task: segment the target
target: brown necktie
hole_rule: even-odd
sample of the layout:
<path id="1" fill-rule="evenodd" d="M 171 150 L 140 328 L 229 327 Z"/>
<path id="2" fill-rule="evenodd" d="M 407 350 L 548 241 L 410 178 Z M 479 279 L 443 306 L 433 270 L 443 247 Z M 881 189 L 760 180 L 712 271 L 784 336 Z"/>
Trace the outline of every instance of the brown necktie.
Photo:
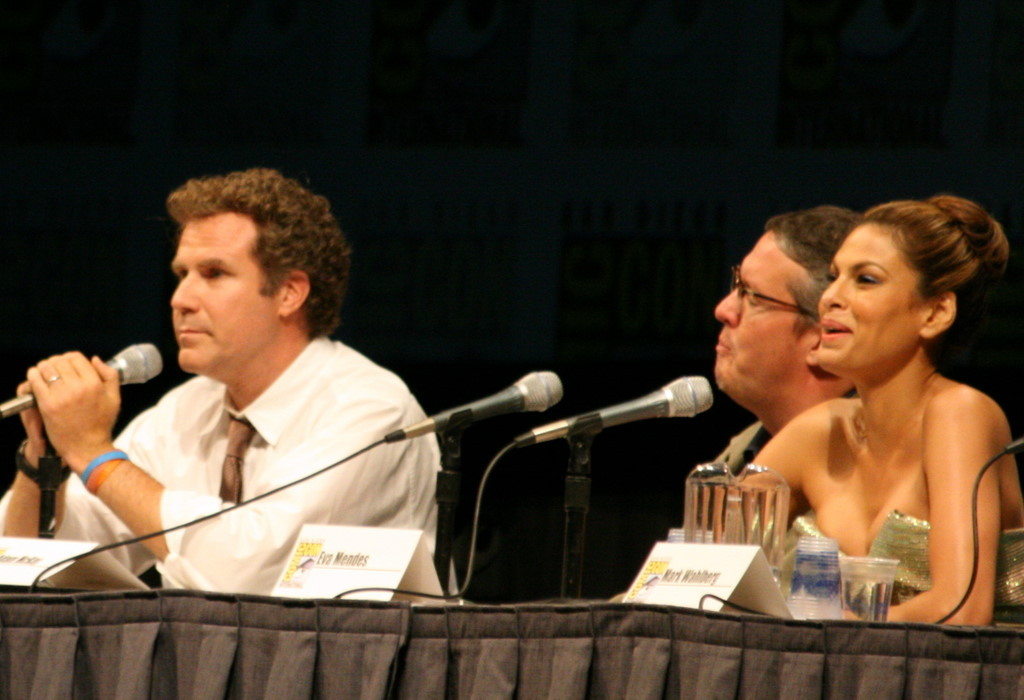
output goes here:
<path id="1" fill-rule="evenodd" d="M 228 437 L 226 454 L 224 459 L 220 492 L 220 498 L 224 501 L 235 503 L 240 502 L 242 489 L 242 467 L 244 455 L 254 435 L 254 428 L 246 420 L 231 417 L 228 429 Z"/>

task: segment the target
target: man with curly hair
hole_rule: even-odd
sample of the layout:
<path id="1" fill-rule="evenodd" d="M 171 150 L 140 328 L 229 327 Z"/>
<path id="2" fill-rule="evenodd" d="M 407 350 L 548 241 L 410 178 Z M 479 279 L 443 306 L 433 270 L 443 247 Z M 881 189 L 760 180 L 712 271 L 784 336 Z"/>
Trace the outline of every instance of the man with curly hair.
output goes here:
<path id="1" fill-rule="evenodd" d="M 190 180 L 169 195 L 166 208 L 178 226 L 177 249 L 171 267 L 178 281 L 171 303 L 180 367 L 198 376 L 169 392 L 152 408 L 136 417 L 115 441 L 111 434 L 119 409 L 119 375 L 102 361 L 75 353 L 51 357 L 30 370 L 18 393 L 33 392 L 39 409 L 21 413 L 28 436 L 22 455 L 33 467 L 45 446 L 43 432 L 77 477 L 67 480 L 58 507 L 57 537 L 107 543 L 156 532 L 257 496 L 342 459 L 396 429 L 423 420 L 423 412 L 400 378 L 343 344 L 327 338 L 340 323 L 340 310 L 348 279 L 350 250 L 327 200 L 272 169 L 255 169 Z M 433 493 L 440 455 L 433 436 L 380 446 L 313 479 L 197 525 L 147 539 L 143 544 L 114 550 L 125 565 L 137 573 L 156 563 L 166 586 L 243 593 L 270 594 L 303 523 L 385 526 L 424 529 L 432 539 L 437 521 Z M 35 536 L 39 515 L 39 488 L 21 472 L 4 501 L 6 535 Z"/>

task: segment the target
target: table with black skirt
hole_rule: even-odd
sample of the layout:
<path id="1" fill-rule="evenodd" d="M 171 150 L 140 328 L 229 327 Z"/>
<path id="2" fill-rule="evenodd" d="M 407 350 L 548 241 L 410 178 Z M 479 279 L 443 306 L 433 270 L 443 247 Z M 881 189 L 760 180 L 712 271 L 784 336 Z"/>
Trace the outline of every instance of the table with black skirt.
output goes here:
<path id="1" fill-rule="evenodd" d="M 116 593 L 0 594 L 0 698 L 417 698 L 853 698 L 920 698 L 924 699 L 1024 697 L 1024 635 L 1016 628 L 939 626 L 923 624 L 787 621 L 757 616 L 706 612 L 676 607 L 590 602 L 496 606 L 414 606 L 404 603 L 328 600 L 301 600 L 166 590 Z"/>

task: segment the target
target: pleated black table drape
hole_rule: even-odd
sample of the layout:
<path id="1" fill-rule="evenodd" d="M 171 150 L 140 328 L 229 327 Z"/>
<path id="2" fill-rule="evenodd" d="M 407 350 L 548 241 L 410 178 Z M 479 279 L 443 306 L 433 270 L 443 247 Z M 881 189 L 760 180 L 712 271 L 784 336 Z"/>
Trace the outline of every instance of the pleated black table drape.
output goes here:
<path id="1" fill-rule="evenodd" d="M 452 698 L 650 698 L 860 698 L 867 699 L 1024 698 L 1024 637 L 1018 629 L 843 622 L 799 622 L 668 607 L 603 603 L 531 604 L 500 606 L 411 606 L 405 603 L 293 600 L 184 591 L 152 591 L 123 593 L 0 595 L 0 698 L 78 698 L 123 699 L 146 698 L 405 698 L 446 700 Z"/>

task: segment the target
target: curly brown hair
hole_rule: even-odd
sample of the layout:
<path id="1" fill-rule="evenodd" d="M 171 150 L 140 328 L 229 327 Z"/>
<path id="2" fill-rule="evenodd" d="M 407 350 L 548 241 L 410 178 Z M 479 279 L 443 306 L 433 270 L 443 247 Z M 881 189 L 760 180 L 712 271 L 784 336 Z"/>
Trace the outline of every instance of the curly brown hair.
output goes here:
<path id="1" fill-rule="evenodd" d="M 348 285 L 351 250 L 327 199 L 310 191 L 297 181 L 269 168 L 255 168 L 226 174 L 190 179 L 168 196 L 166 206 L 168 213 L 177 224 L 179 240 L 183 228 L 191 221 L 230 212 L 246 215 L 255 223 L 258 235 L 253 253 L 265 276 L 261 293 L 269 296 L 277 291 L 288 273 L 293 270 L 305 271 L 310 281 L 310 292 L 303 308 L 310 338 L 329 335 L 339 326 L 341 306 Z"/>
<path id="2" fill-rule="evenodd" d="M 983 323 L 990 291 L 1006 270 L 1009 254 L 1009 243 L 1000 224 L 975 202 L 943 193 L 922 201 L 903 200 L 885 203 L 869 209 L 864 216 L 864 222 L 882 226 L 891 232 L 897 246 L 912 266 L 920 275 L 918 293 L 926 300 L 947 292 L 954 292 L 957 302 L 957 313 L 952 325 L 944 335 L 936 361 L 946 362 L 969 347 Z"/>

